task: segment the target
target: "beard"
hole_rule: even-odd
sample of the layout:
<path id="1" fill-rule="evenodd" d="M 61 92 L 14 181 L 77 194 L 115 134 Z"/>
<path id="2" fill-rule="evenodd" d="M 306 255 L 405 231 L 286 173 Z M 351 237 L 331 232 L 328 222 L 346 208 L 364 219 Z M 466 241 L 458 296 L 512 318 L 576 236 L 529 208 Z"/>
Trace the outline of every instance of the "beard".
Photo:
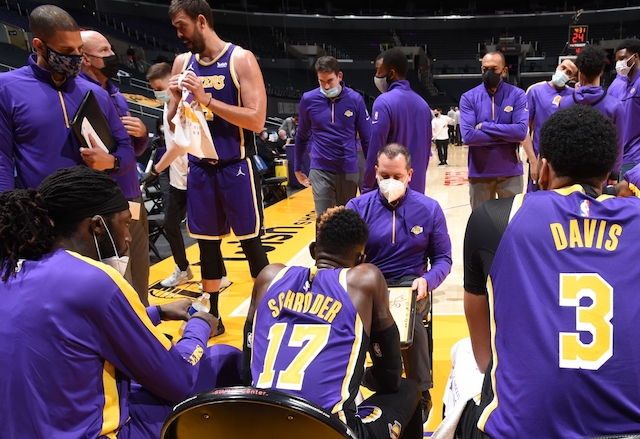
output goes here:
<path id="1" fill-rule="evenodd" d="M 187 45 L 191 44 L 191 53 L 201 53 L 206 49 L 206 45 L 205 40 L 203 34 L 200 30 L 196 28 L 193 33 L 192 38 L 185 41 Z"/>

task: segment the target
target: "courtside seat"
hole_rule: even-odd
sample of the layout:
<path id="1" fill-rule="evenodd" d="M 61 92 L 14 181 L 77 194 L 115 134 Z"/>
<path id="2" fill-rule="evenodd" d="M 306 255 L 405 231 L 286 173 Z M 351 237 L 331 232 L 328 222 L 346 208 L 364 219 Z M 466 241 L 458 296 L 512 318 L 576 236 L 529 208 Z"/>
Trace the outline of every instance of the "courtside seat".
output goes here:
<path id="1" fill-rule="evenodd" d="M 337 418 L 322 408 L 305 400 L 282 392 L 241 386 L 220 388 L 198 394 L 177 405 L 166 419 L 161 432 L 160 439 L 216 439 L 241 438 L 245 439 L 262 438 L 295 439 L 326 439 L 357 438 L 352 430 Z"/>

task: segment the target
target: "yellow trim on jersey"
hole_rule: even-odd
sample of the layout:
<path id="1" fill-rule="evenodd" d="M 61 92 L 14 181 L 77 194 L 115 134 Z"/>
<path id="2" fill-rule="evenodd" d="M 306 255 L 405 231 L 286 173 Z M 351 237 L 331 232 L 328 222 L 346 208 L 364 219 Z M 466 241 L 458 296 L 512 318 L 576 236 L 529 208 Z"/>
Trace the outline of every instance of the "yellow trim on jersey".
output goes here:
<path id="1" fill-rule="evenodd" d="M 577 184 L 574 184 L 574 185 L 561 188 L 557 189 L 554 189 L 554 192 L 564 196 L 567 196 L 576 192 L 580 192 L 584 194 L 585 193 L 584 189 L 581 185 Z"/>
<path id="2" fill-rule="evenodd" d="M 211 61 L 207 62 L 200 60 L 200 54 L 196 54 L 195 57 L 197 62 L 201 65 L 205 66 L 209 66 L 211 65 L 220 59 L 226 52 L 231 45 L 232 44 L 228 41 L 225 45 L 225 46 L 221 52 Z"/>
<path id="3" fill-rule="evenodd" d="M 66 107 L 62 93 L 59 91 L 58 90 L 59 97 L 61 104 L 62 109 L 65 121 L 66 128 L 70 128 L 70 125 L 67 112 Z"/>
<path id="4" fill-rule="evenodd" d="M 498 396 L 496 388 L 496 371 L 498 364 L 498 356 L 496 350 L 495 336 L 496 332 L 496 328 L 494 302 L 494 294 L 491 277 L 487 276 L 487 284 L 488 300 L 490 315 L 491 342 L 492 356 L 493 362 L 491 372 L 491 382 L 493 394 L 493 398 L 491 402 L 483 411 L 478 421 L 477 426 L 481 431 L 485 432 L 485 425 L 490 415 L 498 406 Z"/>
<path id="5" fill-rule="evenodd" d="M 71 255 L 103 271 L 107 274 L 120 290 L 134 312 L 147 329 L 148 331 L 152 333 L 160 344 L 168 351 L 172 348 L 172 342 L 160 331 L 152 323 L 137 293 L 118 271 L 111 267 L 103 263 L 81 255 L 69 250 L 65 250 Z"/>
<path id="6" fill-rule="evenodd" d="M 280 280 L 286 273 L 291 267 L 290 266 L 286 266 L 278 272 L 274 277 L 270 283 L 267 288 L 267 292 L 273 285 L 273 284 Z"/>
<path id="7" fill-rule="evenodd" d="M 191 232 L 189 228 L 189 223 L 187 218 L 187 220 L 186 227 L 188 235 L 193 238 L 197 239 L 208 240 L 221 240 L 226 237 L 227 237 L 231 234 L 229 233 L 222 235 L 202 235 Z"/>
<path id="8" fill-rule="evenodd" d="M 546 79 L 545 81 L 541 81 L 533 84 L 528 87 L 526 91 L 526 94 L 528 94 L 530 90 L 534 87 L 547 83 Z"/>
<path id="9" fill-rule="evenodd" d="M 339 275 L 339 282 L 345 291 L 347 291 L 347 274 L 349 270 L 349 268 L 345 268 L 343 269 L 342 269 Z"/>
<path id="10" fill-rule="evenodd" d="M 249 171 L 249 175 L 251 183 L 251 191 L 253 200 L 255 216 L 255 229 L 253 233 L 245 235 L 237 235 L 237 239 L 248 239 L 253 238 L 259 235 L 260 229 L 260 220 L 258 203 L 257 199 L 256 184 L 254 176 L 253 168 L 249 158 L 243 159 L 247 162 Z"/>
<path id="11" fill-rule="evenodd" d="M 349 390 L 349 385 L 351 382 L 355 373 L 355 369 L 360 352 L 363 339 L 362 335 L 364 331 L 362 322 L 359 315 L 356 310 L 356 316 L 354 328 L 355 330 L 355 338 L 352 347 L 346 372 L 343 381 L 341 391 L 341 400 L 335 404 L 331 411 L 332 415 L 342 410 L 345 402 L 350 397 Z M 342 285 L 342 281 L 343 273 L 345 273 L 344 278 L 345 285 L 342 287 L 346 286 L 346 270 L 342 270 L 340 274 L 340 281 Z M 345 292 L 347 291 L 345 287 Z"/>
<path id="12" fill-rule="evenodd" d="M 190 52 L 187 52 L 185 57 L 181 71 L 184 72 L 186 69 L 192 56 L 192 52 L 188 51 Z"/>
<path id="13" fill-rule="evenodd" d="M 516 213 L 520 208 L 522 205 L 524 198 L 524 194 L 518 194 L 514 196 L 514 198 L 511 209 L 508 222 L 511 222 Z"/>
<path id="14" fill-rule="evenodd" d="M 103 386 L 105 402 L 103 410 L 103 418 L 100 436 L 105 436 L 111 439 L 116 439 L 116 433 L 119 427 L 120 417 L 120 397 L 118 393 L 116 381 L 116 371 L 115 366 L 107 361 L 105 361 L 103 371 Z"/>
<path id="15" fill-rule="evenodd" d="M 629 183 L 629 189 L 633 192 L 636 197 L 640 197 L 640 190 L 638 187 L 631 183 Z"/>
<path id="16" fill-rule="evenodd" d="M 344 414 L 344 410 L 343 412 L 342 410 L 337 413 L 338 418 L 346 425 L 347 423 L 346 415 Z"/>

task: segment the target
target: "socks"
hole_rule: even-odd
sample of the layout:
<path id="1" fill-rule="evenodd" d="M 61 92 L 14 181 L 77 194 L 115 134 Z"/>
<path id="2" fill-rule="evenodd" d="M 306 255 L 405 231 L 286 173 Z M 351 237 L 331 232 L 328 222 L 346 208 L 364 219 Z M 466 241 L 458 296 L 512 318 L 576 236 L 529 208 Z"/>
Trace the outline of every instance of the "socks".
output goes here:
<path id="1" fill-rule="evenodd" d="M 219 296 L 219 292 L 210 292 L 210 309 L 209 313 L 216 317 L 220 317 L 218 308 Z"/>

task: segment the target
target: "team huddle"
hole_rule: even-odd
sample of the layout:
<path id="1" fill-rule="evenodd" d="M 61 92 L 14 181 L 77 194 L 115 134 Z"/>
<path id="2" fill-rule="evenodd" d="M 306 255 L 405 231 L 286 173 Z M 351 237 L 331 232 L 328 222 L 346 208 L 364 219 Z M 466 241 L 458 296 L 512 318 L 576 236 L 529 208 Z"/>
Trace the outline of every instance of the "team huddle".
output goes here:
<path id="1" fill-rule="evenodd" d="M 430 295 L 452 271 L 452 245 L 442 207 L 424 193 L 432 140 L 445 167 L 452 119 L 436 108 L 434 124 L 430 107 L 408 86 L 406 57 L 399 48 L 384 51 L 375 62 L 375 84 L 381 92 L 369 114 L 360 95 L 345 85 L 337 59 L 321 56 L 315 64 L 319 87 L 303 95 L 297 120 L 282 131 L 295 140 L 295 177 L 311 189 L 317 216 L 315 240 L 309 245 L 314 267 L 270 264 L 261 242 L 263 212 L 259 179 L 252 157 L 258 153 L 255 134 L 263 132 L 267 99 L 260 67 L 253 53 L 223 40 L 214 31 L 212 10 L 205 0 L 172 0 L 168 16 L 190 53 L 178 55 L 172 66 L 153 66 L 147 76 L 164 107 L 163 129 L 168 146 L 174 142 L 184 102 L 201 111 L 217 157 L 200 157 L 172 148 L 142 180 L 170 168 L 175 223 L 185 217 L 200 250 L 203 296 L 208 297 L 208 311 L 193 307 L 188 299 L 151 307 L 146 297 L 149 271 L 147 227 L 134 157 L 147 147 L 146 127 L 127 112 L 125 99 L 111 82 L 114 55 L 104 35 L 80 29 L 68 12 L 48 4 L 32 10 L 30 18 L 34 49 L 27 66 L 0 75 L 0 130 L 8 139 L 0 148 L 0 404 L 4 438 L 158 438 L 173 406 L 196 394 L 219 387 L 240 385 L 279 390 L 314 403 L 347 425 L 358 438 L 421 438 L 432 407 L 431 345 L 422 320 L 430 309 Z M 464 306 L 475 367 L 484 381 L 453 406 L 433 437 L 468 438 L 561 437 L 575 439 L 640 432 L 640 366 L 633 327 L 640 308 L 633 292 L 640 278 L 628 261 L 640 259 L 636 227 L 640 227 L 640 167 L 636 167 L 640 142 L 634 122 L 640 41 L 631 38 L 616 49 L 618 80 L 605 92 L 599 84 L 607 57 L 597 46 L 587 46 L 574 61 L 562 61 L 551 79 L 524 91 L 504 81 L 508 69 L 500 52 L 487 53 L 482 60 L 483 83 L 461 95 L 458 132 L 469 149 L 469 192 L 472 209 L 464 239 Z M 220 242 L 233 230 L 242 245 L 254 283 L 241 348 L 207 342 L 225 331 L 219 309 L 219 293 L 226 273 Z M 96 96 L 118 147 L 109 151 L 81 144 L 68 122 L 89 90 Z M 416 299 L 412 344 L 404 350 L 389 305 L 389 286 L 409 287 Z M 166 282 L 173 286 L 192 277 L 182 242 L 175 273 Z M 164 320 L 185 321 L 183 335 L 175 343 L 156 327 Z M 520 144 L 529 160 L 528 188 L 524 190 Z M 37 86 L 50 105 L 34 104 L 27 92 Z M 363 399 L 361 386 L 374 393 Z"/>

